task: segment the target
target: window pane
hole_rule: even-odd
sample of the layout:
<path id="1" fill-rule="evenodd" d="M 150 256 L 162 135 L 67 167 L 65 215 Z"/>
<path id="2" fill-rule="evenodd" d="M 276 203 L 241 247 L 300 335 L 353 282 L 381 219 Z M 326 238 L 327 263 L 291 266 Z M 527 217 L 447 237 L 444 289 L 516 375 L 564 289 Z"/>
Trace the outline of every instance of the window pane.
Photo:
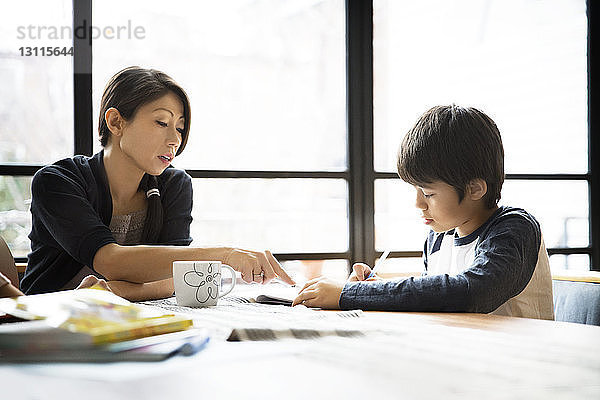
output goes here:
<path id="1" fill-rule="evenodd" d="M 422 251 L 425 239 L 429 228 L 421 221 L 420 212 L 415 206 L 416 192 L 412 186 L 398 179 L 382 179 L 375 181 L 375 245 L 377 250 L 382 251 L 386 250 L 407 251 Z"/>
<path id="2" fill-rule="evenodd" d="M 424 263 L 421 257 L 405 257 L 401 258 L 388 258 L 380 268 L 378 271 L 378 275 L 385 278 L 389 278 L 400 277 L 409 275 L 414 276 L 420 276 L 424 269 Z"/>
<path id="3" fill-rule="evenodd" d="M 514 206 L 523 208 L 532 214 L 540 223 L 546 246 L 551 247 L 585 247 L 589 245 L 589 226 L 588 185 L 586 181 L 538 181 L 506 180 L 503 187 L 501 204 Z"/>
<path id="4" fill-rule="evenodd" d="M 590 259 L 588 255 L 584 254 L 560 255 L 559 254 L 550 256 L 550 266 L 553 271 L 560 270 L 569 269 L 567 270 L 590 271 Z"/>
<path id="5" fill-rule="evenodd" d="M 302 252 L 345 252 L 348 248 L 347 187 L 345 180 L 323 179 L 194 179 L 194 199 L 192 233 L 194 245 L 207 246 L 235 246 L 260 250 L 269 249 L 275 252 L 293 253 Z"/>
<path id="6" fill-rule="evenodd" d="M 71 49 L 72 41 L 69 35 L 72 25 L 72 1 L 68 0 L 39 1 L 8 2 L 4 4 L 0 16 L 0 86 L 2 90 L 0 98 L 0 163 L 45 164 L 72 155 L 74 150 L 73 127 L 73 80 L 72 55 L 47 56 L 41 56 L 42 49 L 46 53 L 46 46 Z M 31 48 L 32 56 L 27 56 L 27 47 Z M 33 55 L 36 50 L 39 56 Z"/>
<path id="7" fill-rule="evenodd" d="M 532 214 L 540 223 L 546 247 L 585 247 L 589 245 L 588 204 L 587 196 L 588 190 L 587 181 L 538 181 L 506 180 L 503 187 L 501 205 L 508 205 L 523 208 Z M 423 225 L 419 217 L 419 211 L 414 207 L 415 193 L 413 187 L 398 179 L 384 179 L 375 181 L 375 217 L 376 249 L 382 251 L 386 249 L 421 251 L 428 228 Z"/>
<path id="8" fill-rule="evenodd" d="M 193 117 L 188 145 L 178 165 L 190 169 L 269 170 L 342 170 L 346 169 L 345 49 L 344 1 L 291 1 L 267 0 L 259 2 L 237 1 L 171 1 L 167 10 L 163 1 L 154 0 L 120 1 L 93 1 L 94 24 L 103 27 L 127 26 L 142 27 L 145 32 L 144 39 L 129 38 L 115 39 L 99 38 L 93 44 L 94 60 L 93 68 L 94 108 L 97 115 L 102 89 L 111 75 L 126 66 L 137 65 L 161 69 L 180 83 L 189 93 Z"/>
<path id="9" fill-rule="evenodd" d="M 424 266 L 422 258 L 410 257 L 405 258 L 388 258 L 379 270 L 378 274 L 385 278 L 403 277 L 409 275 L 418 276 L 424 271 Z M 568 269 L 570 270 L 589 271 L 590 267 L 589 256 L 585 254 L 573 254 L 571 255 L 553 255 L 549 257 L 550 264 L 552 271 Z"/>
<path id="10" fill-rule="evenodd" d="M 319 276 L 323 276 L 340 281 L 346 280 L 348 276 L 348 260 L 295 260 L 293 261 L 286 261 L 282 263 L 283 267 L 296 282 L 299 287 L 307 281 Z"/>
<path id="11" fill-rule="evenodd" d="M 0 176 L 0 235 L 7 243 L 14 257 L 25 257 L 30 250 L 30 243 L 28 237 L 31 230 L 31 215 L 29 211 L 29 206 L 31 178 L 27 177 Z"/>
<path id="12" fill-rule="evenodd" d="M 415 1 L 374 0 L 374 87 L 375 165 L 377 170 L 394 171 L 396 152 L 402 137 L 425 110 L 435 105 L 453 103 L 478 107 L 495 120 L 503 137 L 507 173 L 587 173 L 587 25 L 585 1 L 460 1 L 437 0 Z"/>

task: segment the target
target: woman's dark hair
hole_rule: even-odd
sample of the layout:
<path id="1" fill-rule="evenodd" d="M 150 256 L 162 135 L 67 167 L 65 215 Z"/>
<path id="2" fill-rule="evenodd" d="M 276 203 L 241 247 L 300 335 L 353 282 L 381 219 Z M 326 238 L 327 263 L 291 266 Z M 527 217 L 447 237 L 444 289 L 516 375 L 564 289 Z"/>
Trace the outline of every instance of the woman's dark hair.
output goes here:
<path id="1" fill-rule="evenodd" d="M 471 180 L 479 178 L 485 180 L 487 187 L 487 192 L 483 198 L 486 206 L 491 209 L 496 206 L 501 197 L 501 190 L 504 179 L 504 152 L 500 133 L 495 123 L 486 114 L 475 108 L 465 108 L 455 105 L 433 107 L 422 115 L 403 139 L 399 152 L 397 165 L 399 177 L 408 183 L 418 186 L 440 180 L 454 187 L 459 197 L 459 202 L 463 200 L 466 188 Z"/>
<path id="2" fill-rule="evenodd" d="M 181 154 L 187 143 L 190 126 L 191 114 L 189 100 L 185 91 L 171 78 L 161 71 L 133 66 L 124 69 L 115 74 L 109 81 L 104 90 L 100 106 L 98 130 L 101 144 L 104 148 L 108 144 L 111 134 L 105 119 L 106 111 L 111 108 L 117 109 L 122 117 L 126 120 L 134 118 L 135 114 L 140 107 L 161 97 L 171 92 L 181 100 L 183 107 L 184 126 L 181 144 L 176 155 Z M 158 241 L 163 222 L 163 210 L 160 195 L 148 195 L 148 208 L 141 241 L 146 244 L 152 244 Z M 158 189 L 158 182 L 155 176 L 145 174 L 140 183 L 139 189 L 147 193 L 152 189 Z"/>

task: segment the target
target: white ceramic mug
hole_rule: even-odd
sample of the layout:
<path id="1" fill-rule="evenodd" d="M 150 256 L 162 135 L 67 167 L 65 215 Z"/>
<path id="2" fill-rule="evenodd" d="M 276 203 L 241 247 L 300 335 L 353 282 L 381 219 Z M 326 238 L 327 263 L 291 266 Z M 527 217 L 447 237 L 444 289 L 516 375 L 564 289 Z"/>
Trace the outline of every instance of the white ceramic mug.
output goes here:
<path id="1" fill-rule="evenodd" d="M 175 261 L 173 264 L 173 279 L 177 304 L 182 306 L 197 307 L 206 307 L 216 305 L 219 298 L 230 293 L 235 286 L 236 281 L 236 277 L 234 269 L 227 265 L 222 264 L 220 261 Z M 221 287 L 221 272 L 224 268 L 229 270 L 232 277 L 231 284 L 224 292 Z"/>

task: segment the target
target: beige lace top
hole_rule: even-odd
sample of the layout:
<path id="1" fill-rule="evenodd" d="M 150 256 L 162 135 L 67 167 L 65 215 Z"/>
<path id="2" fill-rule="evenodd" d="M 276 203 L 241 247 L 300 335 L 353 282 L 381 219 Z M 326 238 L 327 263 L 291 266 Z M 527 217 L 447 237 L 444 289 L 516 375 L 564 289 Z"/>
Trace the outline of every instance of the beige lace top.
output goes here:
<path id="1" fill-rule="evenodd" d="M 125 215 L 114 215 L 111 220 L 109 228 L 118 244 L 123 245 L 135 245 L 141 242 L 147 210 L 145 209 Z"/>

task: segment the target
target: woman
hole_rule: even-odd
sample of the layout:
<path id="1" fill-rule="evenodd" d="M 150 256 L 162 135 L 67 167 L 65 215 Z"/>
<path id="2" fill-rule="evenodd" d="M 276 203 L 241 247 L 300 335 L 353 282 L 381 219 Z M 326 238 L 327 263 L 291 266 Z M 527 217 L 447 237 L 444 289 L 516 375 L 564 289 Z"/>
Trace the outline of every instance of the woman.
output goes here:
<path id="1" fill-rule="evenodd" d="M 77 156 L 57 162 L 38 171 L 32 180 L 32 231 L 30 235 L 32 250 L 28 257 L 28 267 L 21 283 L 21 289 L 27 294 L 39 293 L 72 288 L 85 276 L 91 273 L 105 279 L 113 292 L 133 301 L 168 297 L 173 294 L 172 263 L 176 260 L 219 260 L 239 271 L 246 282 L 266 283 L 277 277 L 288 283 L 294 283 L 270 252 L 256 252 L 233 248 L 205 248 L 187 247 L 192 240 L 189 234 L 192 203 L 192 179 L 183 171 L 170 167 L 171 160 L 185 149 L 190 127 L 190 105 L 185 91 L 163 72 L 131 66 L 119 72 L 107 84 L 101 102 L 98 133 L 104 150 L 91 157 Z"/>

